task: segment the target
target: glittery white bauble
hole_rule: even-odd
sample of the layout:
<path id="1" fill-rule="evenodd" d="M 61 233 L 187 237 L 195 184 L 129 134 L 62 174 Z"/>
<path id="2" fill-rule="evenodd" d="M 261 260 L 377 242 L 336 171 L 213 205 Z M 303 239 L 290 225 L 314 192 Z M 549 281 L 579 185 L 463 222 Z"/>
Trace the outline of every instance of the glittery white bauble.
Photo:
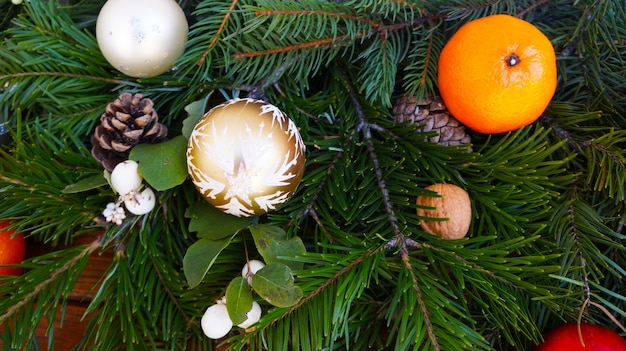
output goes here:
<path id="1" fill-rule="evenodd" d="M 184 52 L 188 31 L 188 24 L 183 11 L 175 0 L 108 0 L 102 8 L 98 16 L 96 27 L 96 33 L 98 44 L 103 55 L 114 68 L 129 76 L 136 77 L 153 77 L 163 73 L 170 69 L 174 61 L 180 57 Z"/>
<path id="2" fill-rule="evenodd" d="M 190 136 L 187 152 L 188 171 L 195 186 L 208 202 L 225 212 L 237 216 L 250 216 L 262 214 L 274 209 L 289 199 L 296 189 L 301 180 L 305 164 L 305 147 L 296 125 L 277 107 L 263 101 L 250 99 L 234 99 L 215 107 L 208 112 L 195 127 Z"/>

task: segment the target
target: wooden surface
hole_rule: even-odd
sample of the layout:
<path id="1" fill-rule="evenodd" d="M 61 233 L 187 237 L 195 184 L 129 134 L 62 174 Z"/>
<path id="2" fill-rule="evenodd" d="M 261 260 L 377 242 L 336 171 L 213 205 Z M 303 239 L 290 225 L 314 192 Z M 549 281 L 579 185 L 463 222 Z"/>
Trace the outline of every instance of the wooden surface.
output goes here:
<path id="1" fill-rule="evenodd" d="M 83 337 L 85 327 L 87 323 L 84 314 L 88 304 L 94 296 L 97 291 L 97 283 L 107 268 L 112 259 L 112 251 L 105 251 L 103 254 L 97 253 L 90 256 L 87 266 L 78 280 L 70 296 L 66 309 L 64 319 L 62 325 L 60 320 L 61 314 L 57 313 L 54 325 L 54 350 L 69 350 L 78 343 Z M 37 332 L 40 344 L 42 350 L 49 350 L 48 346 L 47 323 L 41 323 L 37 328 Z M 96 234 L 91 235 L 84 235 L 77 238 L 73 245 L 89 244 L 96 239 Z M 34 248 L 29 248 L 29 255 L 35 256 L 42 252 Z"/>
<path id="2" fill-rule="evenodd" d="M 106 251 L 103 253 L 95 253 L 90 256 L 88 263 L 69 296 L 63 320 L 61 321 L 62 314 L 57 311 L 53 327 L 46 320 L 42 321 L 36 328 L 40 349 L 45 351 L 50 349 L 49 341 L 50 329 L 52 327 L 54 338 L 54 350 L 64 351 L 69 350 L 80 342 L 84 335 L 84 331 L 88 321 L 88 315 L 85 319 L 85 312 L 88 305 L 95 295 L 98 288 L 98 283 L 101 279 L 113 257 L 111 251 Z M 91 244 L 96 238 L 97 234 L 91 235 L 84 235 L 76 239 L 72 245 Z M 27 257 L 35 257 L 44 253 L 46 251 L 29 244 L 27 250 Z M 65 247 L 57 247 L 54 251 L 62 249 Z M 2 348 L 2 341 L 0 338 L 0 348 Z"/>
<path id="3" fill-rule="evenodd" d="M 89 315 L 85 316 L 85 311 L 90 302 L 94 297 L 98 289 L 98 284 L 113 258 L 113 251 L 107 251 L 103 253 L 97 252 L 90 256 L 87 266 L 79 278 L 70 295 L 66 308 L 64 318 L 61 322 L 62 313 L 57 313 L 53 327 L 54 341 L 54 350 L 61 351 L 66 351 L 77 345 L 84 338 L 84 331 L 88 321 Z M 40 348 L 44 351 L 49 350 L 49 334 L 48 330 L 50 327 L 45 320 L 36 327 Z M 97 234 L 91 235 L 83 235 L 76 239 L 72 245 L 87 245 L 96 240 Z M 35 257 L 45 252 L 40 249 L 28 246 L 27 257 Z M 215 351 L 222 351 L 226 348 L 216 346 Z M 2 341 L 0 338 L 0 350 L 2 347 Z M 63 247 L 57 247 L 55 250 L 63 249 Z"/>

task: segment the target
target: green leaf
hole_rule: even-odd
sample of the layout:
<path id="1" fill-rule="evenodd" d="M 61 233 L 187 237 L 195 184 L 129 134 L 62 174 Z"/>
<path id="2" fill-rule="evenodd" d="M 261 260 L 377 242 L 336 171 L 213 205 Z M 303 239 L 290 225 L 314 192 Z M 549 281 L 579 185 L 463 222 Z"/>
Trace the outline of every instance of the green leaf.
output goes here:
<path id="1" fill-rule="evenodd" d="M 242 324 L 247 318 L 247 314 L 252 308 L 253 297 L 246 279 L 240 276 L 232 280 L 229 284 L 226 290 L 226 298 L 227 304 L 226 304 L 229 316 L 234 325 Z"/>
<path id="2" fill-rule="evenodd" d="M 297 236 L 286 240 L 286 234 L 284 230 L 279 227 L 261 224 L 251 225 L 250 230 L 253 236 L 257 249 L 263 258 L 266 264 L 275 263 L 281 263 L 286 265 L 293 270 L 298 270 L 303 268 L 303 263 L 281 258 L 282 257 L 293 257 L 300 256 L 306 253 L 306 249 L 301 239 Z"/>
<path id="3" fill-rule="evenodd" d="M 187 139 L 181 136 L 179 136 L 159 144 L 139 144 L 132 148 L 129 158 L 138 162 L 139 166 L 138 170 L 148 184 L 158 191 L 167 190 L 183 183 L 187 176 L 186 153 L 187 143 Z"/>
<path id="4" fill-rule="evenodd" d="M 67 194 L 74 193 L 78 193 L 94 189 L 108 184 L 107 179 L 102 175 L 95 175 L 90 177 L 83 179 L 73 184 L 66 186 L 61 192 Z"/>
<path id="5" fill-rule="evenodd" d="M 188 208 L 185 213 L 185 217 L 190 218 L 189 227 L 189 231 L 196 232 L 199 238 L 203 238 L 215 240 L 229 236 L 236 233 L 256 220 L 256 217 L 239 217 L 227 214 L 221 211 L 202 199 Z"/>
<path id="6" fill-rule="evenodd" d="M 269 303 L 278 307 L 289 307 L 294 305 L 302 298 L 303 293 L 300 287 L 294 286 L 294 280 L 291 269 L 287 265 L 279 263 L 271 263 L 264 267 L 252 276 L 252 286 L 255 291 L 260 296 Z"/>
<path id="7" fill-rule="evenodd" d="M 204 115 L 208 97 L 212 94 L 208 94 L 207 98 L 193 102 L 188 105 L 184 108 L 188 115 L 188 116 L 183 122 L 182 130 L 182 134 L 185 138 L 189 139 L 190 135 L 194 128 Z"/>
<path id="8" fill-rule="evenodd" d="M 189 247 L 183 259 L 183 270 L 188 283 L 191 288 L 195 287 L 200 283 L 215 261 L 221 252 L 230 244 L 232 237 L 219 240 L 200 239 Z"/>

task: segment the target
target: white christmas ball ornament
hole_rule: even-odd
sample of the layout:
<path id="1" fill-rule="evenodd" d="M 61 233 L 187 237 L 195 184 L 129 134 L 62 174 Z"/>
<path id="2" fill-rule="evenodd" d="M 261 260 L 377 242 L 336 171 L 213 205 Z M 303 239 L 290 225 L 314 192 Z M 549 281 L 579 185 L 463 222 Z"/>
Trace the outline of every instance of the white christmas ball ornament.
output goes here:
<path id="1" fill-rule="evenodd" d="M 188 30 L 188 24 L 184 13 L 175 0 L 108 0 L 102 8 L 98 16 L 96 26 L 96 35 L 98 44 L 103 55 L 112 66 L 126 75 L 134 77 L 153 77 L 163 73 L 170 69 L 175 61 L 183 54 L 187 40 Z"/>
<path id="2" fill-rule="evenodd" d="M 126 196 L 124 200 L 124 204 L 128 211 L 136 215 L 141 215 L 145 214 L 149 212 L 155 207 L 156 201 L 156 197 L 154 192 L 151 188 L 147 188 L 140 193 Z"/>
<path id="3" fill-rule="evenodd" d="M 143 178 L 138 172 L 138 162 L 131 160 L 127 160 L 116 165 L 112 172 L 110 177 L 111 185 L 117 193 L 123 196 L 128 194 L 133 191 L 137 191 L 141 187 Z"/>
<path id="4" fill-rule="evenodd" d="M 201 319 L 201 326 L 203 331 L 206 336 L 212 339 L 219 339 L 225 336 L 233 328 L 233 324 L 230 318 L 225 303 L 219 302 L 211 306 L 206 310 Z"/>
<path id="5" fill-rule="evenodd" d="M 198 190 L 208 202 L 224 212 L 237 216 L 247 216 L 260 215 L 276 208 L 287 200 L 295 191 L 302 178 L 305 164 L 305 146 L 296 125 L 277 107 L 263 101 L 251 99 L 233 99 L 215 107 L 205 114 L 195 127 L 190 136 L 187 152 L 188 171 L 193 182 Z"/>
<path id="6" fill-rule="evenodd" d="M 246 313 L 247 317 L 247 319 L 243 322 L 242 323 L 237 325 L 239 327 L 245 329 L 256 323 L 260 320 L 262 314 L 262 310 L 259 304 L 255 301 L 253 301 L 253 303 L 252 307 L 250 311 Z"/>

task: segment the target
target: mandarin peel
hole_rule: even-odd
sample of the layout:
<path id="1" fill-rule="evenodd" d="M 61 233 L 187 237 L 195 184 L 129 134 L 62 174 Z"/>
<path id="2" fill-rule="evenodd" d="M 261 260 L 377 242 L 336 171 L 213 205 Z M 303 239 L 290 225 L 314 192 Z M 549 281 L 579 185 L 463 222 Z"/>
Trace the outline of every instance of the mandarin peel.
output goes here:
<path id="1" fill-rule="evenodd" d="M 552 98 L 556 89 L 557 73 L 555 52 L 550 41 L 539 29 L 527 22 L 509 15 L 493 15 L 469 22 L 460 28 L 445 45 L 440 55 L 438 63 L 438 83 L 441 96 L 452 115 L 467 127 L 477 132 L 488 134 L 509 132 L 533 123 L 545 110 Z"/>

